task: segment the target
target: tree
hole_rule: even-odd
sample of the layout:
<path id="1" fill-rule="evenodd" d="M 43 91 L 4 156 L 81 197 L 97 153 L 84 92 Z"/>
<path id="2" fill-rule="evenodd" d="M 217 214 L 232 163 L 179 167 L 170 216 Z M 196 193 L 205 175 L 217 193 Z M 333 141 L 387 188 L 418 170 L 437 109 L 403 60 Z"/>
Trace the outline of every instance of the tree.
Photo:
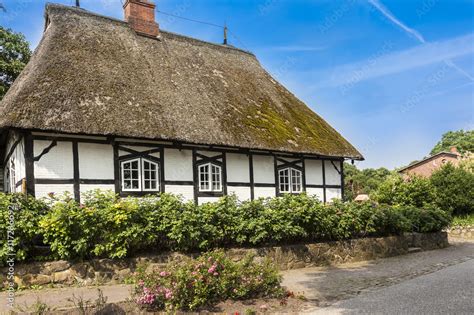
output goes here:
<path id="1" fill-rule="evenodd" d="M 6 29 L 0 25 L 0 99 L 3 98 L 6 93 L 14 81 L 27 64 L 31 56 L 31 51 L 28 43 L 23 35 L 19 33 L 16 33 L 9 29 Z"/>
<path id="2" fill-rule="evenodd" d="M 436 202 L 439 207 L 444 210 L 449 211 L 454 215 L 474 214 L 474 174 L 469 170 L 468 166 L 456 167 L 449 162 L 436 172 L 434 172 L 430 179 L 435 189 L 436 195 Z"/>
<path id="3" fill-rule="evenodd" d="M 370 194 L 378 189 L 379 185 L 392 173 L 388 169 L 384 168 L 380 168 L 376 169 L 369 168 L 361 170 L 357 169 L 357 167 L 348 163 L 344 163 L 345 189 L 345 200 L 353 200 L 357 195 L 362 193 L 366 194 Z"/>
<path id="4" fill-rule="evenodd" d="M 444 134 L 443 135 L 441 140 L 435 145 L 430 154 L 432 155 L 444 151 L 449 151 L 451 147 L 455 146 L 460 153 L 464 153 L 468 151 L 470 152 L 474 152 L 474 130 L 466 131 L 460 130 L 458 131 L 450 131 Z"/>

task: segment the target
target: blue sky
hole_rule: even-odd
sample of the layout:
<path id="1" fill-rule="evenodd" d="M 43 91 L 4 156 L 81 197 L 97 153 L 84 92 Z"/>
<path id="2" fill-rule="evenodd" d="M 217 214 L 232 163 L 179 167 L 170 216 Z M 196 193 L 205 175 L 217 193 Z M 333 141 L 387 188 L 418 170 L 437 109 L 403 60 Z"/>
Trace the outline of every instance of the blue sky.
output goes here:
<path id="1" fill-rule="evenodd" d="M 265 68 L 334 127 L 364 154 L 366 161 L 357 163 L 359 167 L 397 167 L 426 156 L 444 132 L 451 130 L 474 130 L 474 1 L 470 0 L 265 0 L 258 1 L 242 0 L 156 0 L 159 10 L 180 16 L 229 26 L 231 44 L 254 52 Z M 38 43 L 44 26 L 43 15 L 45 0 L 2 0 L 8 11 L 0 16 L 0 24 L 25 34 L 34 48 Z M 222 42 L 222 30 L 212 26 L 190 22 L 161 14 L 157 14 L 158 21 L 163 29 L 214 42 Z M 121 0 L 80 0 L 83 8 L 106 15 L 122 18 Z M 58 3 L 73 4 L 74 0 L 53 0 Z"/>

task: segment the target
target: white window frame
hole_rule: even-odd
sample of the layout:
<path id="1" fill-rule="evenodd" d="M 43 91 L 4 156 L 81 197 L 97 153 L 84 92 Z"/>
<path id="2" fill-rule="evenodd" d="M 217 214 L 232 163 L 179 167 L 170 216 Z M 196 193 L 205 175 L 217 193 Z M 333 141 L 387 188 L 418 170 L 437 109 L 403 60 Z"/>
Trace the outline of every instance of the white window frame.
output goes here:
<path id="1" fill-rule="evenodd" d="M 152 192 L 156 191 L 160 191 L 160 180 L 159 175 L 160 173 L 159 164 L 155 162 L 149 160 L 145 158 L 143 158 L 141 159 L 142 165 L 141 173 L 142 181 L 142 191 L 147 191 L 147 192 L 151 191 Z M 152 188 L 146 189 L 145 186 L 145 181 L 147 180 L 145 177 L 145 162 L 155 166 L 156 168 L 155 174 L 156 178 L 155 180 L 156 182 L 156 189 L 150 189 Z M 150 182 L 152 181 L 151 179 Z"/>
<path id="2" fill-rule="evenodd" d="M 121 161 L 120 165 L 121 171 L 121 191 L 126 192 L 157 192 L 161 191 L 160 186 L 160 164 L 145 158 L 136 158 L 128 160 Z M 138 178 L 139 188 L 131 188 L 125 189 L 125 181 L 124 174 L 125 170 L 124 168 L 124 164 L 132 163 L 134 162 L 138 162 Z M 145 168 L 144 166 L 145 162 L 149 163 L 156 166 L 156 189 L 145 189 L 145 175 L 144 177 Z M 131 179 L 133 181 L 137 179 Z"/>
<path id="3" fill-rule="evenodd" d="M 222 192 L 223 190 L 223 186 L 222 167 L 213 163 L 206 163 L 198 166 L 198 179 L 199 191 L 202 192 Z M 213 170 L 212 172 L 213 167 L 218 169 L 219 179 L 219 189 L 216 189 L 214 185 L 213 184 Z M 202 169 L 204 168 L 207 167 L 208 169 L 208 177 L 206 181 L 201 180 Z M 206 183 L 208 188 L 206 189 L 202 189 L 203 184 L 204 184 Z"/>
<path id="4" fill-rule="evenodd" d="M 278 184 L 279 192 L 282 193 L 302 193 L 303 191 L 303 173 L 302 171 L 295 168 L 289 167 L 278 170 Z M 282 176 L 283 172 L 287 172 L 288 176 L 288 190 L 281 190 Z M 300 189 L 298 190 L 294 190 L 293 187 L 293 177 L 292 173 L 295 172 L 299 174 L 299 176 L 298 176 L 300 180 L 299 185 Z"/>
<path id="5" fill-rule="evenodd" d="M 127 160 L 120 163 L 121 171 L 121 190 L 125 192 L 137 192 L 141 191 L 142 185 L 142 171 L 140 158 L 136 158 L 136 159 Z M 138 181 L 139 187 L 137 188 L 125 188 L 125 180 L 124 171 L 125 173 L 124 165 L 127 164 L 132 163 L 134 162 L 138 162 Z M 135 179 L 131 177 L 130 181 L 133 181 L 137 179 Z"/>

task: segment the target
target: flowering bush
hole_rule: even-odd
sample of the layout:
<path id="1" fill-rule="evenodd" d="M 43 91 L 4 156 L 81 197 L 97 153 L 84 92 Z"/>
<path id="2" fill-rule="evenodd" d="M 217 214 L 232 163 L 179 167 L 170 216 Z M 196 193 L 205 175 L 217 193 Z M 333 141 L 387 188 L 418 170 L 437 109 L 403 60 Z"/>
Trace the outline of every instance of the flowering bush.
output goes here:
<path id="1" fill-rule="evenodd" d="M 172 263 L 167 269 L 160 272 L 146 273 L 142 269 L 135 274 L 135 289 L 134 298 L 137 304 L 147 308 L 172 311 L 173 310 L 195 310 L 201 307 L 211 305 L 229 299 L 233 300 L 266 297 L 281 297 L 284 292 L 280 285 L 281 279 L 277 271 L 269 262 L 257 263 L 249 256 L 238 262 L 234 262 L 227 258 L 222 251 L 215 251 L 204 254 L 195 260 L 190 259 L 185 261 Z"/>

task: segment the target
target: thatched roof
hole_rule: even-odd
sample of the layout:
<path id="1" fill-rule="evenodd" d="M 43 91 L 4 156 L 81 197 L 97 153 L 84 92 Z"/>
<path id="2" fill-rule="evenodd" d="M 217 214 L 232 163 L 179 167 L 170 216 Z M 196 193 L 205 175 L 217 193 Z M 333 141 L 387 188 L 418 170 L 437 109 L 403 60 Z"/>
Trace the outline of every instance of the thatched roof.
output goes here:
<path id="1" fill-rule="evenodd" d="M 361 159 L 361 154 L 328 124 L 267 73 L 253 54 L 228 46 L 218 45 L 163 31 L 160 40 L 138 35 L 125 22 L 97 15 L 82 9 L 53 4 L 46 6 L 47 29 L 31 60 L 0 104 L 0 128 L 11 127 L 74 133 L 109 135 L 180 141 L 184 142 L 313 154 Z"/>

